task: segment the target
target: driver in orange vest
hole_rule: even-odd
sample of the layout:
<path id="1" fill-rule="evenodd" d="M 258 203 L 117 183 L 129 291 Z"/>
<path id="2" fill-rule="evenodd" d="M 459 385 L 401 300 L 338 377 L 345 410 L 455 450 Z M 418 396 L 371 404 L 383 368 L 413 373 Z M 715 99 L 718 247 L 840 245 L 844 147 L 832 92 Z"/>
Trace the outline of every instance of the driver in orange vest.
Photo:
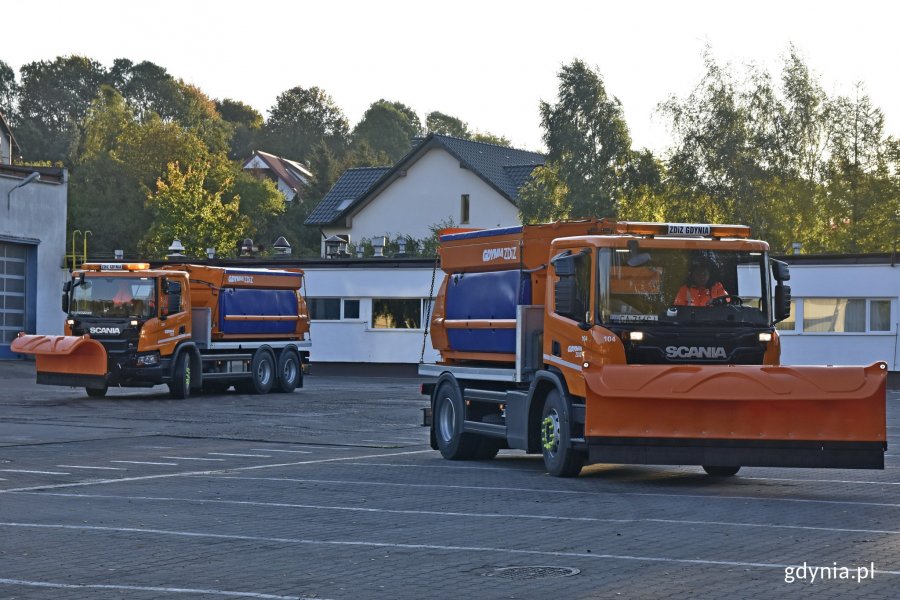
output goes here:
<path id="1" fill-rule="evenodd" d="M 713 299 L 729 295 L 721 283 L 717 281 L 711 281 L 711 268 L 707 259 L 697 259 L 692 262 L 687 281 L 680 289 L 674 302 L 674 306 L 708 306 Z"/>

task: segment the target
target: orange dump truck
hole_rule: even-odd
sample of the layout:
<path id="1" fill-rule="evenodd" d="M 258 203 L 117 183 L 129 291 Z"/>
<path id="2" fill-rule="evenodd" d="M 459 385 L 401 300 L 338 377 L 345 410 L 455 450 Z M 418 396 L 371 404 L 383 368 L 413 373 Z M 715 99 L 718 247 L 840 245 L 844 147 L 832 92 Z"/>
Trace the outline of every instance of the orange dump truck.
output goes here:
<path id="1" fill-rule="evenodd" d="M 438 378 L 422 387 L 431 400 L 431 444 L 447 459 L 493 458 L 501 447 L 542 454 L 547 471 L 555 476 L 575 476 L 586 463 L 674 464 L 701 465 L 710 475 L 734 475 L 741 466 L 883 468 L 886 445 L 886 363 L 862 367 L 781 366 L 779 337 L 774 325 L 790 316 L 790 294 L 788 265 L 770 258 L 766 242 L 749 239 L 749 228 L 735 225 L 669 224 L 593 220 L 449 234 L 441 237 L 441 267 L 445 274 L 434 304 L 430 335 L 442 359 L 436 364 L 420 365 L 419 374 Z"/>
<path id="2" fill-rule="evenodd" d="M 303 273 L 299 270 L 227 268 L 184 264 L 151 269 L 149 263 L 85 263 L 64 285 L 62 307 L 67 316 L 64 336 L 20 335 L 10 346 L 13 352 L 36 355 L 37 383 L 85 387 L 89 396 L 104 396 L 109 386 L 146 387 L 166 383 L 175 398 L 184 398 L 198 390 L 221 392 L 233 385 L 244 393 L 290 392 L 303 385 L 303 370 L 309 358 L 309 318 L 302 293 Z"/>

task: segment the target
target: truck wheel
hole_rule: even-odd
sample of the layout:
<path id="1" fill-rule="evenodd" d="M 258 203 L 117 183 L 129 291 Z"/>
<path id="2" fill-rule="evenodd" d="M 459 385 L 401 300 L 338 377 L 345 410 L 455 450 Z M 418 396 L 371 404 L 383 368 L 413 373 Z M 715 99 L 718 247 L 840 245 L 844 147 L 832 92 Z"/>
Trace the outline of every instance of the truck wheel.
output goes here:
<path id="1" fill-rule="evenodd" d="M 284 349 L 278 358 L 275 383 L 277 391 L 284 393 L 290 393 L 294 391 L 298 385 L 301 371 L 300 360 L 296 352 L 290 349 Z"/>
<path id="2" fill-rule="evenodd" d="M 88 387 L 84 389 L 89 397 L 100 398 L 104 397 L 107 393 L 108 389 L 108 385 L 104 385 L 103 387 L 96 388 Z"/>
<path id="3" fill-rule="evenodd" d="M 741 466 L 707 466 L 705 465 L 701 467 L 708 475 L 716 477 L 728 477 L 733 476 L 740 470 Z"/>
<path id="4" fill-rule="evenodd" d="M 241 393 L 258 394 L 264 394 L 269 392 L 273 386 L 275 379 L 275 363 L 274 358 L 271 352 L 268 348 L 260 348 L 255 353 L 251 362 L 251 378 L 238 384 L 237 388 Z"/>
<path id="5" fill-rule="evenodd" d="M 479 458 L 480 439 L 475 435 L 462 433 L 465 412 L 459 388 L 450 382 L 446 381 L 438 387 L 434 409 L 433 426 L 438 448 L 444 458 L 450 460 L 469 460 Z"/>
<path id="6" fill-rule="evenodd" d="M 573 477 L 579 474 L 586 458 L 585 453 L 571 448 L 569 424 L 563 419 L 566 412 L 563 398 L 558 391 L 554 389 L 548 395 L 544 404 L 540 426 L 540 436 L 545 467 L 549 474 L 558 477 Z"/>
<path id="7" fill-rule="evenodd" d="M 180 354 L 176 360 L 172 375 L 172 381 L 168 385 L 171 397 L 175 399 L 187 399 L 190 395 L 191 387 L 191 377 L 190 356 L 189 352 L 185 351 Z"/>

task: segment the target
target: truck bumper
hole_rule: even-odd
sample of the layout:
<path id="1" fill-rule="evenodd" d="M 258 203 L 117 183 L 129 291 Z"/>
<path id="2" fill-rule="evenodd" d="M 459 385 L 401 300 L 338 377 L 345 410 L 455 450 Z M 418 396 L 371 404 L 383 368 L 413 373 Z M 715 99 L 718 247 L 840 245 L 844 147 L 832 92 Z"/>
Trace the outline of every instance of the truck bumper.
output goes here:
<path id="1" fill-rule="evenodd" d="M 584 371 L 588 391 L 585 409 L 584 437 L 590 461 L 615 463 L 840 468 L 883 468 L 886 445 L 886 363 L 878 363 L 865 367 L 693 365 L 616 365 Z"/>
<path id="2" fill-rule="evenodd" d="M 588 447 L 588 459 L 591 463 L 727 466 L 748 466 L 818 468 L 883 469 L 886 444 L 882 442 L 824 442 L 777 440 L 772 441 L 739 440 L 591 437 L 586 440 Z"/>

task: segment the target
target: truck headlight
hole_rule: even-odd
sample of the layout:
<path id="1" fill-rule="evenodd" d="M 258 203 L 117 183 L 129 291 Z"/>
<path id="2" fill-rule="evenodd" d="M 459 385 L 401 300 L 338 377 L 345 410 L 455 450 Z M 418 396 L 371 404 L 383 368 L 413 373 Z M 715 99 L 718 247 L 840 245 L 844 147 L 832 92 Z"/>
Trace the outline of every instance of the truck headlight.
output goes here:
<path id="1" fill-rule="evenodd" d="M 154 352 L 147 354 L 139 355 L 136 360 L 138 366 L 150 366 L 158 364 L 160 360 L 160 356 L 158 352 Z"/>
<path id="2" fill-rule="evenodd" d="M 763 332 L 759 333 L 759 341 L 763 343 L 771 342 L 772 340 L 772 333 L 768 332 Z"/>

